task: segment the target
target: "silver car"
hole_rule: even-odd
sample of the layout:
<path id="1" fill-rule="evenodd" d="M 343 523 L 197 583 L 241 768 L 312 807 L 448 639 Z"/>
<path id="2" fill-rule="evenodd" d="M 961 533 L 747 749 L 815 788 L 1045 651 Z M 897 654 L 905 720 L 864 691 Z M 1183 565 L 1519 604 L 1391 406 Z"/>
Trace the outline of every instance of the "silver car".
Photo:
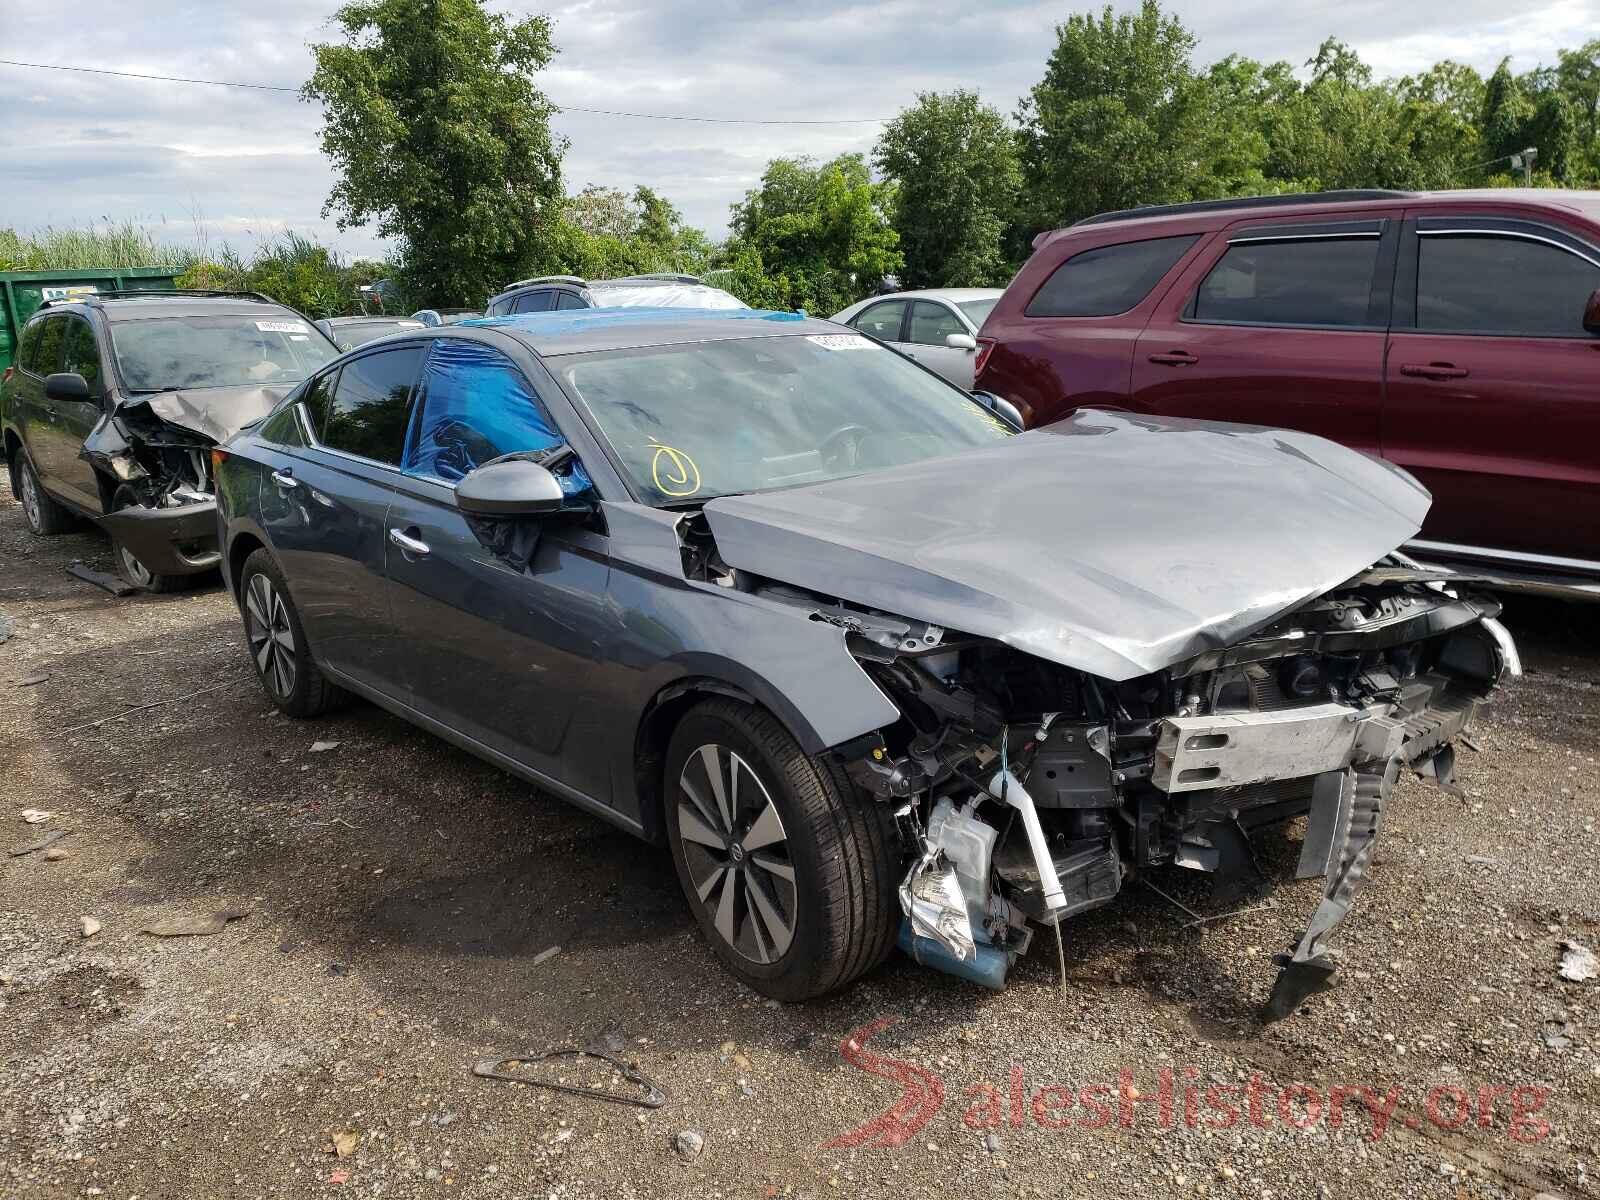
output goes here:
<path id="1" fill-rule="evenodd" d="M 953 288 L 909 291 L 867 298 L 839 312 L 831 319 L 878 338 L 965 390 L 973 388 L 978 331 L 1004 291 L 998 288 Z"/>

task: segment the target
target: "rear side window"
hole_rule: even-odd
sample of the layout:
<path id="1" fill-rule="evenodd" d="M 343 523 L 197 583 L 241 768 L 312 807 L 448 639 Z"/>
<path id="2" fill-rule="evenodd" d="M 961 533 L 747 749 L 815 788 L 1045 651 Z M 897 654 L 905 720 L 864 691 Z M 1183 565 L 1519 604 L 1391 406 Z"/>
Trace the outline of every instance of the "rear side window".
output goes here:
<path id="1" fill-rule="evenodd" d="M 1024 312 L 1028 317 L 1083 317 L 1115 315 L 1126 312 L 1141 302 L 1199 238 L 1198 234 L 1146 240 L 1099 247 L 1074 255 L 1057 268 L 1034 295 Z"/>
<path id="2" fill-rule="evenodd" d="M 1232 245 L 1199 285 L 1189 318 L 1201 322 L 1249 325 L 1368 326 L 1374 273 L 1381 241 L 1376 237 L 1288 241 L 1239 242 Z"/>
<path id="3" fill-rule="evenodd" d="M 380 462 L 399 465 L 403 455 L 414 386 L 425 348 L 418 343 L 370 354 L 347 362 L 339 373 L 319 439 L 327 447 Z"/>
<path id="4" fill-rule="evenodd" d="M 1566 249 L 1521 238 L 1472 235 L 1429 235 L 1419 237 L 1417 328 L 1430 331 L 1529 336 L 1589 337 L 1582 324 L 1583 309 L 1591 293 L 1600 287 L 1600 268 Z"/>
<path id="5" fill-rule="evenodd" d="M 554 293 L 547 289 L 523 294 L 515 301 L 514 312 L 518 314 L 550 311 L 553 305 Z"/>
<path id="6" fill-rule="evenodd" d="M 68 320 L 64 315 L 49 316 L 39 323 L 38 339 L 27 367 L 33 374 L 46 376 L 59 370 L 64 339 Z"/>
<path id="7" fill-rule="evenodd" d="M 560 292 L 558 297 L 556 306 L 558 310 L 568 310 L 581 309 L 589 307 L 580 297 L 568 292 Z"/>
<path id="8" fill-rule="evenodd" d="M 43 330 L 44 320 L 38 320 L 26 325 L 20 339 L 16 359 L 17 365 L 23 370 L 37 374 L 37 350 Z"/>
<path id="9" fill-rule="evenodd" d="M 849 322 L 852 327 L 885 341 L 899 341 L 902 322 L 907 303 L 901 299 L 873 304 Z"/>

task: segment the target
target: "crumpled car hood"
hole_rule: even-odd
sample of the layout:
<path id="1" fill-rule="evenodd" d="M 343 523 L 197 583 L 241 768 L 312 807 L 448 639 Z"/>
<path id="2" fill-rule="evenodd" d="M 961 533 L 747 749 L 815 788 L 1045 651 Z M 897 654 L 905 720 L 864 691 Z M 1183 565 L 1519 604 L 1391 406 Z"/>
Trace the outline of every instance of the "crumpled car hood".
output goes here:
<path id="1" fill-rule="evenodd" d="M 783 491 L 712 499 L 703 507 L 723 561 L 734 567 L 829 596 L 1003 642 L 1023 651 L 1114 681 L 1146 674 L 1239 640 L 1291 608 L 1334 587 L 1416 534 L 1432 499 L 1413 478 L 1373 458 L 1314 436 L 1290 431 L 1197 421 L 1153 420 L 1122 412 L 1082 410 L 1066 420 L 966 454 Z"/>
<path id="2" fill-rule="evenodd" d="M 245 426 L 265 417 L 296 384 L 287 384 L 273 387 L 255 386 L 209 388 L 134 395 L 118 404 L 118 411 L 147 407 L 153 414 L 169 424 L 201 435 L 219 443 L 228 439 Z"/>

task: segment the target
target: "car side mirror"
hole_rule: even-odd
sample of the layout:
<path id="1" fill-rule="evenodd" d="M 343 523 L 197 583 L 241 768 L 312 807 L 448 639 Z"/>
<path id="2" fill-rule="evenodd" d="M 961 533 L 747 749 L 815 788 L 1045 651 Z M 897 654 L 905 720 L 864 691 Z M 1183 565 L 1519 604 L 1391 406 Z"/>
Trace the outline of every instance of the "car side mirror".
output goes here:
<path id="1" fill-rule="evenodd" d="M 952 333 L 945 336 L 945 346 L 952 349 L 957 349 L 972 352 L 977 350 L 977 340 L 971 335 L 964 333 Z"/>
<path id="2" fill-rule="evenodd" d="M 46 377 L 45 384 L 45 394 L 48 399 L 59 401 L 92 402 L 93 396 L 90 386 L 81 374 L 74 372 L 57 372 Z"/>
<path id="3" fill-rule="evenodd" d="M 981 391 L 975 391 L 971 393 L 974 400 L 991 412 L 1002 421 L 1019 432 L 1025 429 L 1025 421 L 1019 409 L 1009 401 L 992 393 Z"/>
<path id="4" fill-rule="evenodd" d="M 468 473 L 455 487 L 457 509 L 469 515 L 485 517 L 533 516 L 556 512 L 562 508 L 565 498 L 560 483 L 554 474 L 544 466 L 525 459 L 511 459 L 486 465 Z"/>
<path id="5" fill-rule="evenodd" d="M 1586 303 L 1583 316 L 1583 327 L 1590 333 L 1600 334 L 1600 290 L 1596 290 L 1591 295 Z"/>

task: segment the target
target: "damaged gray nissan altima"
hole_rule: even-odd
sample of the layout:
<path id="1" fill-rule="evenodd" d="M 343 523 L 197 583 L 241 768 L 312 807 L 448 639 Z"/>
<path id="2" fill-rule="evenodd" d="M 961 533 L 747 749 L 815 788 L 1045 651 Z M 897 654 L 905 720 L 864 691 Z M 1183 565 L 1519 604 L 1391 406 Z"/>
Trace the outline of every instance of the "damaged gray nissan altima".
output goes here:
<path id="1" fill-rule="evenodd" d="M 1269 1011 L 1283 1016 L 1332 975 L 1330 937 L 1362 880 L 1397 775 L 1409 769 L 1451 782 L 1452 742 L 1517 659 L 1493 602 L 1394 553 L 1419 528 L 1430 498 L 1411 477 L 1379 461 L 1307 434 L 1085 410 L 1052 427 L 1017 434 L 994 410 L 870 339 L 796 314 L 632 310 L 498 318 L 392 338 L 338 359 L 215 455 L 226 570 L 264 688 L 284 712 L 309 717 L 354 692 L 633 832 L 666 843 L 691 908 L 714 953 L 741 981 L 782 1000 L 817 996 L 859 977 L 899 944 L 920 963 L 996 988 L 1037 930 L 1112 900 L 1127 880 L 1162 863 L 1236 876 L 1248 869 L 1250 830 L 1308 813 L 1300 874 L 1324 878 L 1323 900 L 1279 971 Z"/>
<path id="2" fill-rule="evenodd" d="M 112 537 L 117 564 L 129 582 L 153 591 L 176 591 L 219 564 L 210 467 L 210 447 L 265 415 L 294 385 L 339 352 L 337 347 L 298 313 L 255 293 L 149 291 L 95 293 L 46 302 L 28 322 L 19 340 L 16 364 L 0 382 L 0 445 L 31 531 L 42 536 L 66 532 L 77 515 L 96 521 Z"/>

